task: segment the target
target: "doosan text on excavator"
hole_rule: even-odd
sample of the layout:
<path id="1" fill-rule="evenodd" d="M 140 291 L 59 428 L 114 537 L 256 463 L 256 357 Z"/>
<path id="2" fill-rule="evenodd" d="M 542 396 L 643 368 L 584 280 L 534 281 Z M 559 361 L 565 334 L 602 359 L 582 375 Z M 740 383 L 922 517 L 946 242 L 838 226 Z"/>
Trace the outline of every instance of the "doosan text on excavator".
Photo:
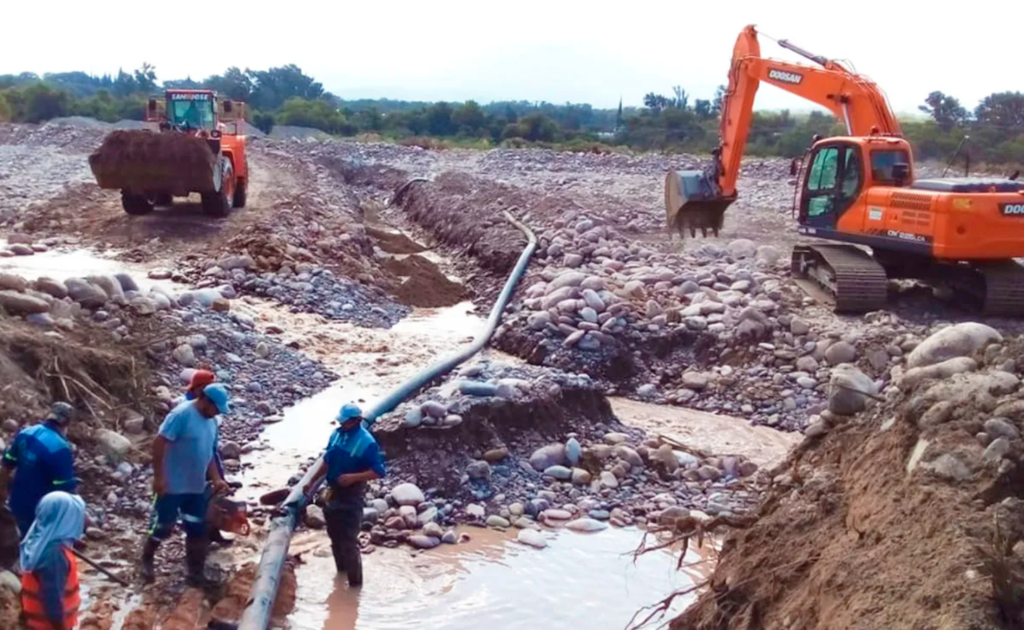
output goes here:
<path id="1" fill-rule="evenodd" d="M 889 278 L 911 278 L 948 287 L 968 298 L 986 314 L 1024 316 L 1024 269 L 1012 259 L 1024 256 L 1024 185 L 1013 178 L 981 178 L 915 179 L 911 149 L 883 93 L 872 81 L 835 61 L 806 51 L 781 39 L 780 45 L 816 63 L 817 67 L 762 58 L 755 28 L 748 25 L 737 38 L 722 106 L 719 143 L 710 166 L 701 171 L 670 172 L 666 178 L 665 197 L 668 227 L 692 234 L 720 231 L 725 211 L 738 195 L 736 186 L 742 156 L 753 116 L 754 97 L 761 82 L 767 82 L 829 109 L 845 126 L 846 136 L 816 139 L 802 160 L 796 206 L 799 234 L 835 242 L 831 243 L 810 242 L 793 247 L 792 275 L 807 290 L 833 303 L 837 312 L 863 312 L 878 309 L 886 303 Z"/>

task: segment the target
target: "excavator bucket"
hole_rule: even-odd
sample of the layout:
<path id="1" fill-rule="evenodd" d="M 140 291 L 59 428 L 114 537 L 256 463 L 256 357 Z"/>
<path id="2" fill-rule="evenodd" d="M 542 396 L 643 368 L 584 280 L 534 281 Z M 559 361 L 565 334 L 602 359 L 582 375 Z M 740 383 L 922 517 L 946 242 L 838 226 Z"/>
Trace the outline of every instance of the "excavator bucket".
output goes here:
<path id="1" fill-rule="evenodd" d="M 117 130 L 108 135 L 100 146 L 89 158 L 89 164 L 99 186 L 105 189 L 118 189 L 135 193 L 165 193 L 175 195 L 186 195 L 192 192 L 214 192 L 220 188 L 216 170 L 218 157 L 206 139 L 183 133 L 158 133 L 147 130 Z"/>
<path id="2" fill-rule="evenodd" d="M 736 198 L 720 196 L 717 186 L 703 171 L 672 171 L 667 174 L 665 188 L 666 223 L 669 228 L 678 231 L 684 238 L 686 230 L 695 237 L 698 228 L 705 237 L 710 229 L 716 237 L 722 227 L 725 210 Z"/>

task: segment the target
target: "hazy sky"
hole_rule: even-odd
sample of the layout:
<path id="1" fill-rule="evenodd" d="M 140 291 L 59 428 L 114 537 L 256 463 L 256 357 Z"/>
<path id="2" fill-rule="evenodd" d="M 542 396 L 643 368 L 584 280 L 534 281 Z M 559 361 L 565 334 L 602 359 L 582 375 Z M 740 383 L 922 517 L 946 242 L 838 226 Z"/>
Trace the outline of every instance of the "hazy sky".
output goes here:
<path id="1" fill-rule="evenodd" d="M 743 25 L 755 23 L 761 32 L 835 59 L 847 59 L 885 89 L 895 110 L 913 111 L 932 89 L 954 94 L 970 109 L 989 92 L 1024 89 L 1019 70 L 1022 9 L 1017 1 L 991 1 L 942 10 L 939 3 L 901 0 L 848 2 L 691 1 L 599 3 L 562 0 L 392 2 L 252 1 L 240 3 L 98 0 L 90 2 L 6 3 L 0 11 L 0 73 L 84 70 L 96 74 L 134 69 L 145 61 L 155 65 L 160 79 L 208 76 L 232 65 L 257 69 L 294 62 L 341 98 L 384 97 L 418 100 L 482 101 L 513 99 L 584 102 L 614 108 L 622 96 L 626 105 L 638 105 L 649 90 L 669 94 L 673 85 L 681 85 L 695 98 L 711 98 L 716 85 L 724 83 L 733 44 Z M 761 86 L 757 107 L 806 109 L 809 104 L 770 86 Z M 762 36 L 762 54 L 791 60 L 794 56 Z"/>

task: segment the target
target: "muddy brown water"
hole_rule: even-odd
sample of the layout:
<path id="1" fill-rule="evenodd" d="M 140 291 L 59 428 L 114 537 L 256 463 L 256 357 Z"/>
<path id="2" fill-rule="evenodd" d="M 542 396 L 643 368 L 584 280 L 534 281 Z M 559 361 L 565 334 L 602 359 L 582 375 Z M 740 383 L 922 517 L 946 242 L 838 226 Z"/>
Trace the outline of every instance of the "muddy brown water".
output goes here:
<path id="1" fill-rule="evenodd" d="M 472 539 L 467 543 L 443 546 L 419 554 L 403 548 L 378 550 L 364 559 L 364 587 L 350 590 L 344 578 L 336 578 L 327 540 L 316 537 L 312 544 L 297 539 L 291 548 L 309 548 L 298 571 L 297 606 L 288 621 L 295 630 L 405 630 L 431 628 L 450 630 L 533 628 L 586 628 L 594 630 L 622 630 L 628 626 L 634 614 L 674 591 L 688 588 L 712 567 L 706 556 L 690 550 L 685 561 L 691 567 L 676 571 L 677 556 L 671 551 L 659 551 L 632 558 L 644 533 L 634 529 L 611 529 L 594 534 L 579 534 L 566 530 L 545 532 L 550 547 L 538 551 L 515 542 L 513 533 L 464 527 Z M 694 595 L 677 597 L 666 618 L 671 618 L 692 602 Z"/>

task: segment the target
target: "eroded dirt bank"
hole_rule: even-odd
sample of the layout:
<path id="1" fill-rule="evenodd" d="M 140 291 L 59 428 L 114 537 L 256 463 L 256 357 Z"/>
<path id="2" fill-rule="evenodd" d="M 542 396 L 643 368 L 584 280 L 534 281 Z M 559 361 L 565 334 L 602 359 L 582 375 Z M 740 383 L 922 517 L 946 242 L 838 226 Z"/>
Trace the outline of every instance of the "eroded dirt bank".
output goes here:
<path id="1" fill-rule="evenodd" d="M 774 487 L 764 498 L 759 521 L 729 533 L 708 590 L 671 627 L 680 629 L 773 628 L 823 629 L 828 628 L 1018 628 L 1023 621 L 1024 603 L 1019 590 L 1024 569 L 1021 487 L 1020 432 L 1024 402 L 1020 390 L 1020 340 L 990 346 L 969 358 L 936 364 L 926 380 L 904 377 L 903 386 L 887 393 L 888 402 L 846 421 L 836 418 L 831 429 L 821 437 L 807 439 L 776 472 Z"/>

